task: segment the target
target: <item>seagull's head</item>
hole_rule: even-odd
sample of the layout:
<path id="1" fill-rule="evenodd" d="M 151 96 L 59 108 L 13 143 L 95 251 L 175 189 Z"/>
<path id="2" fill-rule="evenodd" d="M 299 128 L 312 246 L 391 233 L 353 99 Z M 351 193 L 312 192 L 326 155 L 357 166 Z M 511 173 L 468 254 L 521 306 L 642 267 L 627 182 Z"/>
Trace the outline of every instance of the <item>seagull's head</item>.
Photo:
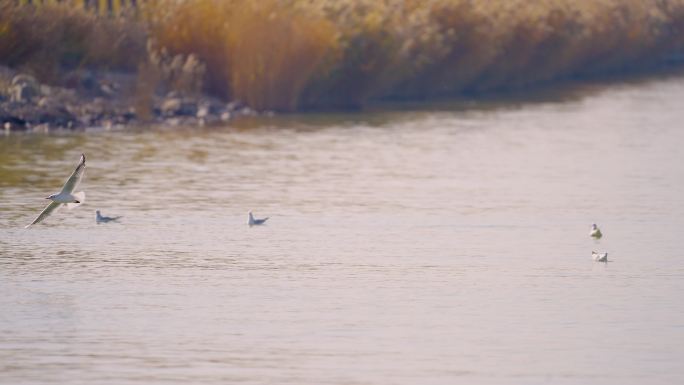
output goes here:
<path id="1" fill-rule="evenodd" d="M 594 223 L 593 225 L 592 223 L 592 228 L 593 230 L 597 229 L 597 225 Z"/>
<path id="2" fill-rule="evenodd" d="M 49 196 L 44 199 L 53 200 L 54 200 L 54 199 L 57 194 L 53 194 Z"/>
<path id="3" fill-rule="evenodd" d="M 96 210 L 96 213 L 99 217 L 101 215 L 100 212 L 100 210 Z"/>

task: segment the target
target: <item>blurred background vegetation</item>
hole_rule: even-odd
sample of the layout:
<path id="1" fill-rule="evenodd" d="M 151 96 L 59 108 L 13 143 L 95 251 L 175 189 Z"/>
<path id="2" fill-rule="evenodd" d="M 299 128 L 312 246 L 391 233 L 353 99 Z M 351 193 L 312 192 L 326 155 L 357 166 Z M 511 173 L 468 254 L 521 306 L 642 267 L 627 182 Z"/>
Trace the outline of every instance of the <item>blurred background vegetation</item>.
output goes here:
<path id="1" fill-rule="evenodd" d="M 238 100 L 258 110 L 291 111 L 312 108 L 353 108 L 375 99 L 421 99 L 488 92 L 527 86 L 562 79 L 651 68 L 666 61 L 681 61 L 684 54 L 684 0 L 324 0 L 131 0 L 39 2 L 0 0 L 0 64 L 31 72 L 44 81 L 57 81 L 63 71 L 81 68 L 138 73 L 140 84 L 174 83 L 178 87 L 204 91 L 229 100 Z M 174 74 L 174 68 L 184 68 L 193 75 L 186 80 Z"/>

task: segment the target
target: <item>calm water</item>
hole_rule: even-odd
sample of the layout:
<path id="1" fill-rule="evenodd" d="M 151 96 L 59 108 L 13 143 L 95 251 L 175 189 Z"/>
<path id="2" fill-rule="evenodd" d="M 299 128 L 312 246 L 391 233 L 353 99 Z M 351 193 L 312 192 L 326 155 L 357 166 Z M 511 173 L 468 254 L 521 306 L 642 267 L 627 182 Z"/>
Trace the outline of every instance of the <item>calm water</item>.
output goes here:
<path id="1" fill-rule="evenodd" d="M 275 118 L 224 129 L 9 136 L 0 138 L 0 384 L 188 384 L 680 384 L 684 379 L 684 108 L 684 76 L 629 83 L 579 87 L 549 101 L 485 102 L 345 115 Z M 57 191 L 84 151 L 89 157 L 84 187 L 89 199 L 80 209 L 59 211 L 43 225 L 23 230 L 45 205 L 44 196 Z M 94 210 L 124 217 L 119 224 L 95 225 Z M 248 228 L 246 212 L 251 209 L 259 216 L 271 216 L 267 226 Z M 605 237 L 597 242 L 587 236 L 592 221 L 600 224 Z M 611 264 L 593 263 L 590 251 L 608 251 Z"/>

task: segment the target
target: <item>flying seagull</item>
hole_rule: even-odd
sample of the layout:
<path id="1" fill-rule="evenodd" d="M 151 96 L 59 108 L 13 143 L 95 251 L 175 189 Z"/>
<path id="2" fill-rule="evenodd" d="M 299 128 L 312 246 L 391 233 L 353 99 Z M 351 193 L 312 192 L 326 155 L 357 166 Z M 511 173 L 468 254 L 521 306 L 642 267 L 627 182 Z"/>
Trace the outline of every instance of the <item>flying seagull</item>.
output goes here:
<path id="1" fill-rule="evenodd" d="M 265 223 L 269 218 L 270 217 L 268 217 L 261 219 L 255 219 L 251 211 L 249 211 L 249 218 L 248 223 L 250 227 L 256 225 L 261 225 Z"/>
<path id="2" fill-rule="evenodd" d="M 592 251 L 592 257 L 594 261 L 599 262 L 608 262 L 607 255 L 608 257 L 608 253 L 607 252 L 603 253 L 598 253 L 594 251 Z"/>
<path id="3" fill-rule="evenodd" d="M 112 221 L 116 221 L 122 217 L 120 216 L 112 217 L 102 216 L 100 210 L 96 210 L 96 223 L 107 223 Z"/>
<path id="4" fill-rule="evenodd" d="M 85 200 L 85 192 L 73 192 L 83 177 L 85 169 L 85 156 L 83 153 L 76 168 L 66 182 L 59 193 L 53 194 L 47 197 L 51 202 L 38 216 L 32 223 L 26 226 L 26 228 L 42 221 L 46 218 L 61 205 L 66 205 L 69 209 L 81 205 Z"/>
<path id="5" fill-rule="evenodd" d="M 594 238 L 599 239 L 603 236 L 602 235 L 601 231 L 595 223 L 591 225 L 593 226 L 592 227 L 590 232 L 590 236 Z"/>

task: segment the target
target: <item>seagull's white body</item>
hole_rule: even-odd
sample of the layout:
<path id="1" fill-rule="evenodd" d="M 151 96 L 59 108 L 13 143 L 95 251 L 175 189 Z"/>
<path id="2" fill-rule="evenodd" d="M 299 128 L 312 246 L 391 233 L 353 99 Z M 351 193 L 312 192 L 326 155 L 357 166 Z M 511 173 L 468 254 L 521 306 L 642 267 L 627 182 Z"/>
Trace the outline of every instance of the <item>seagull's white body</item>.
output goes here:
<path id="1" fill-rule="evenodd" d="M 100 210 L 96 210 L 96 223 L 107 223 L 112 221 L 116 221 L 121 218 L 121 216 L 111 217 L 106 216 L 102 216 Z"/>
<path id="2" fill-rule="evenodd" d="M 608 257 L 608 253 L 607 252 L 603 253 L 598 253 L 594 251 L 592 251 L 592 257 L 594 261 L 599 262 L 608 262 L 607 255 Z"/>
<path id="3" fill-rule="evenodd" d="M 82 154 L 78 165 L 71 175 L 67 180 L 59 193 L 53 194 L 46 198 L 47 199 L 51 200 L 50 204 L 44 209 L 32 223 L 26 226 L 27 228 L 42 221 L 46 218 L 60 206 L 65 205 L 69 208 L 72 208 L 81 205 L 85 200 L 85 192 L 73 192 L 81 181 L 85 171 L 85 155 Z"/>
<path id="4" fill-rule="evenodd" d="M 85 196 L 85 192 L 71 193 L 65 192 L 61 192 L 53 195 L 48 198 L 49 199 L 56 203 L 67 204 L 67 205 L 74 204 L 72 207 L 78 206 L 79 204 L 83 203 Z"/>
<path id="5" fill-rule="evenodd" d="M 590 236 L 594 238 L 599 239 L 603 236 L 602 235 L 601 231 L 596 224 L 592 224 L 592 227 L 590 232 Z"/>
<path id="6" fill-rule="evenodd" d="M 269 218 L 270 217 L 268 217 L 261 219 L 255 219 L 251 211 L 247 214 L 249 215 L 248 222 L 249 226 L 261 225 L 265 223 Z"/>

